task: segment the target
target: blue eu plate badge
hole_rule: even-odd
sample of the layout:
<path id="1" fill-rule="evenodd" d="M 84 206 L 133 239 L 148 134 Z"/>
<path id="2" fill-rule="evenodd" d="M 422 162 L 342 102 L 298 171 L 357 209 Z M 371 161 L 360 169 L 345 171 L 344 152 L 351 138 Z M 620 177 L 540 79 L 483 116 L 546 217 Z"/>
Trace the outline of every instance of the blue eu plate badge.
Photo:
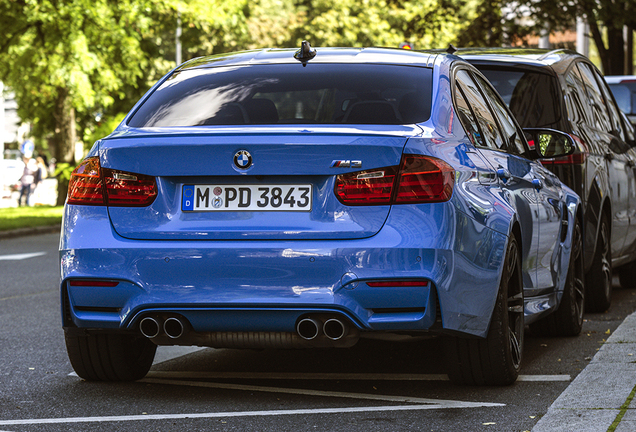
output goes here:
<path id="1" fill-rule="evenodd" d="M 184 185 L 182 193 L 182 211 L 194 211 L 194 195 L 195 185 Z"/>

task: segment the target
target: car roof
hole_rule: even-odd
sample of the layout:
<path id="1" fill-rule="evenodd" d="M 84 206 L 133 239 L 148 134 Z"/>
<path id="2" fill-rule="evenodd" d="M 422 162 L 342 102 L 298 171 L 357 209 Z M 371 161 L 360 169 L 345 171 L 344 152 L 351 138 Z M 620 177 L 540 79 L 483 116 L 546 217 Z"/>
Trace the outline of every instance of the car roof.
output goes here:
<path id="1" fill-rule="evenodd" d="M 307 61 L 307 64 L 320 63 L 395 64 L 432 67 L 437 59 L 444 56 L 444 54 L 420 51 L 413 51 L 395 48 L 320 48 L 316 49 L 316 56 L 312 59 Z M 178 67 L 175 71 L 198 68 L 239 65 L 270 64 L 297 64 L 301 62 L 293 57 L 298 49 L 278 49 L 270 48 L 268 49 L 254 50 L 208 56 L 196 58 L 185 63 Z"/>
<path id="2" fill-rule="evenodd" d="M 464 49 L 458 49 L 454 54 L 472 63 L 486 64 L 491 63 L 495 64 L 508 63 L 512 66 L 557 67 L 557 65 L 566 67 L 572 62 L 577 59 L 585 59 L 584 56 L 574 51 L 563 49 L 550 50 L 546 49 L 510 48 L 485 48 L 481 49 L 469 48 Z"/>

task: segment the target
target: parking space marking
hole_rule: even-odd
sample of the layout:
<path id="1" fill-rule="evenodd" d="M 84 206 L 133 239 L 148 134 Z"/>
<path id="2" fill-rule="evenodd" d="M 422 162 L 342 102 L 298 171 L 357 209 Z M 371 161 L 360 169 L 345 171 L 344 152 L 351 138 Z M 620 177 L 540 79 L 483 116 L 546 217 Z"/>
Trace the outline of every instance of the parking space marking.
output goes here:
<path id="1" fill-rule="evenodd" d="M 153 362 L 153 365 L 176 359 L 177 358 L 183 357 L 201 350 L 208 349 L 207 347 L 189 346 L 158 346 Z"/>
<path id="2" fill-rule="evenodd" d="M 34 253 L 15 254 L 7 255 L 0 255 L 0 261 L 4 260 L 11 261 L 23 260 L 40 256 L 46 255 L 46 252 L 36 252 Z"/>
<path id="3" fill-rule="evenodd" d="M 266 416 L 301 415 L 324 414 L 335 414 L 392 411 L 404 411 L 425 410 L 443 408 L 457 408 L 456 406 L 450 407 L 430 405 L 405 405 L 399 406 L 356 407 L 286 410 L 256 411 L 205 413 L 177 414 L 155 414 L 119 416 L 87 417 L 54 418 L 44 419 L 32 419 L 4 420 L 0 421 L 0 426 L 11 425 L 61 424 L 69 423 L 83 423 L 116 422 L 150 420 L 167 420 L 192 419 L 247 417 Z"/>
<path id="4" fill-rule="evenodd" d="M 241 372 L 192 372 L 170 371 L 150 371 L 145 377 L 150 378 L 189 379 L 249 379 L 286 380 L 356 380 L 361 381 L 365 380 L 388 381 L 448 381 L 448 376 L 445 374 L 400 374 L 368 373 L 313 373 Z M 519 375 L 517 381 L 524 382 L 567 382 L 571 381 L 571 375 Z"/>
<path id="5" fill-rule="evenodd" d="M 470 402 L 421 398 L 405 396 L 380 395 L 343 392 L 337 392 L 313 390 L 248 385 L 221 383 L 188 381 L 165 379 L 158 379 L 146 378 L 139 381 L 145 383 L 165 385 L 174 385 L 222 389 L 231 390 L 252 391 L 325 397 L 346 398 L 369 400 L 375 400 L 405 403 L 428 404 L 435 405 L 441 408 L 463 408 L 504 406 L 506 404 L 482 402 Z"/>

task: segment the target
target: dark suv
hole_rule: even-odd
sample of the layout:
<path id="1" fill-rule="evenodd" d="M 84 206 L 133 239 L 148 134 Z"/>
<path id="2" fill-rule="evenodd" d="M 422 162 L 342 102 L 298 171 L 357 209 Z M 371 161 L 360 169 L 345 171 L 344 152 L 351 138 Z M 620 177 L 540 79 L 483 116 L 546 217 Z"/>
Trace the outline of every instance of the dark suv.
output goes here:
<path id="1" fill-rule="evenodd" d="M 552 159 L 543 163 L 581 196 L 584 207 L 585 264 L 586 274 L 585 288 L 586 310 L 594 312 L 604 311 L 610 306 L 612 289 L 612 267 L 618 272 L 622 286 L 636 287 L 636 196 L 634 136 L 633 128 L 618 109 L 611 92 L 599 71 L 587 58 L 575 52 L 566 50 L 504 49 L 460 50 L 456 53 L 474 65 L 491 81 L 517 118 L 522 128 L 540 127 L 556 129 L 571 134 L 577 143 L 578 150 L 570 156 Z"/>

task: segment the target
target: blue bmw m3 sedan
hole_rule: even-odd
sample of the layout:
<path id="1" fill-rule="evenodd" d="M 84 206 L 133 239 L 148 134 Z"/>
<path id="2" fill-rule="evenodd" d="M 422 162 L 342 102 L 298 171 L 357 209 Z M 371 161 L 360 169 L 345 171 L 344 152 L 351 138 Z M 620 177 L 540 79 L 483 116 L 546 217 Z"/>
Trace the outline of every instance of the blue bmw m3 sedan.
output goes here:
<path id="1" fill-rule="evenodd" d="M 409 340 L 441 336 L 452 382 L 503 386 L 515 382 L 522 362 L 524 325 L 541 320 L 547 334 L 576 335 L 581 331 L 584 299 L 579 198 L 539 161 L 568 154 L 575 150 L 570 136 L 550 129 L 521 129 L 498 94 L 478 70 L 452 54 L 372 48 L 312 48 L 304 42 L 300 50 L 269 49 L 198 58 L 184 63 L 162 78 L 136 105 L 112 134 L 96 142 L 71 177 L 60 242 L 62 319 L 69 358 L 78 376 L 90 381 L 139 380 L 149 371 L 157 345 L 178 345 L 233 348 L 276 348 L 351 347 L 362 337 Z"/>

